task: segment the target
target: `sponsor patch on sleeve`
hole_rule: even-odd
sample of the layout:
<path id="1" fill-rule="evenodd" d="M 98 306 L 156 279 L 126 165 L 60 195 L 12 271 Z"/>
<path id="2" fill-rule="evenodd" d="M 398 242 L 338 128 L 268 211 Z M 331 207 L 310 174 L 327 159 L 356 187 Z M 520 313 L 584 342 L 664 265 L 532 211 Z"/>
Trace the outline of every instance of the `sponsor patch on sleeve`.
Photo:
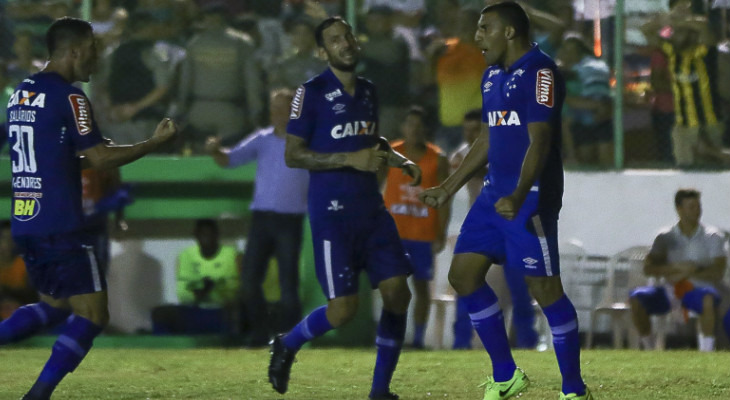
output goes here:
<path id="1" fill-rule="evenodd" d="M 76 94 L 69 95 L 69 99 L 72 108 L 77 129 L 80 135 L 86 135 L 92 131 L 91 108 L 90 109 L 89 101 L 85 96 Z"/>
<path id="2" fill-rule="evenodd" d="M 291 104 L 291 108 L 290 119 L 296 119 L 300 118 L 302 112 L 303 104 L 305 93 L 305 88 L 301 85 L 297 90 Z"/>
<path id="3" fill-rule="evenodd" d="M 537 71 L 536 88 L 536 102 L 551 108 L 554 106 L 554 88 L 555 84 L 553 71 L 548 68 L 544 68 Z"/>

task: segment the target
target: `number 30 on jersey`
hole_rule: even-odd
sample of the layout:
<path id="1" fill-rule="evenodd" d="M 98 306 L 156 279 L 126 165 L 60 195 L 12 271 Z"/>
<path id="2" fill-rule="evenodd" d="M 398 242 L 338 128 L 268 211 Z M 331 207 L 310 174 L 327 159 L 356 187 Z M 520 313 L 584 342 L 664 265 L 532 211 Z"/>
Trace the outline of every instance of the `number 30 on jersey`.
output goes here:
<path id="1" fill-rule="evenodd" d="M 14 141 L 12 148 L 16 153 L 17 159 L 12 161 L 12 173 L 35 173 L 37 169 L 34 147 L 34 132 L 32 126 L 18 125 L 9 125 L 8 132 L 11 144 Z"/>

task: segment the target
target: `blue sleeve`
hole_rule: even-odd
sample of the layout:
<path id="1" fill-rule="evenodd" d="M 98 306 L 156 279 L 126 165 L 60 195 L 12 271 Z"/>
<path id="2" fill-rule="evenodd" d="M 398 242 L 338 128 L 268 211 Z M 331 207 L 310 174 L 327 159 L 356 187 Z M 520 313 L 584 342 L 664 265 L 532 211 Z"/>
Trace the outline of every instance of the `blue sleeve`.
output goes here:
<path id="1" fill-rule="evenodd" d="M 234 167 L 243 165 L 257 158 L 259 144 L 263 136 L 257 133 L 254 133 L 240 142 L 228 152 L 229 162 L 228 167 Z"/>
<path id="2" fill-rule="evenodd" d="M 287 127 L 287 133 L 300 137 L 308 143 L 314 133 L 316 117 L 315 112 L 315 98 L 314 93 L 307 95 L 306 90 L 312 91 L 311 86 L 308 90 L 305 86 L 300 86 L 297 90 L 291 104 L 290 118 Z"/>
<path id="3" fill-rule="evenodd" d="M 485 108 L 486 101 L 486 97 L 490 92 L 492 84 L 487 82 L 489 78 L 490 74 L 491 68 L 488 67 L 484 72 L 480 85 L 480 89 L 482 100 L 481 108 L 482 120 L 483 123 L 488 123 L 488 111 L 486 106 Z"/>
<path id="4" fill-rule="evenodd" d="M 68 113 L 70 120 L 67 124 L 67 130 L 72 143 L 77 151 L 85 150 L 101 143 L 103 140 L 93 115 L 93 111 L 89 99 L 81 92 L 70 92 L 68 96 Z"/>
<path id="5" fill-rule="evenodd" d="M 554 68 L 548 67 L 544 67 L 531 72 L 525 72 L 526 82 L 524 99 L 526 110 L 526 123 L 541 122 L 553 122 L 558 116 L 562 99 L 562 93 L 560 77 Z"/>

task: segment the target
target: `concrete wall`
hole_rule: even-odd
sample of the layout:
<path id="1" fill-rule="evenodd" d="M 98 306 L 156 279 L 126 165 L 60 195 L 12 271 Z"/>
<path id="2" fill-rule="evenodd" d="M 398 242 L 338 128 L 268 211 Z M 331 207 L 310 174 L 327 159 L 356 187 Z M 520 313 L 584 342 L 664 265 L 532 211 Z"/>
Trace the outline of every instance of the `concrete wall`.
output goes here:
<path id="1" fill-rule="evenodd" d="M 701 191 L 704 211 L 703 222 L 730 230 L 730 172 L 714 173 L 689 173 L 670 170 L 631 170 L 622 172 L 596 173 L 566 172 L 566 187 L 559 233 L 562 241 L 579 240 L 590 254 L 610 255 L 633 245 L 650 245 L 659 228 L 675 223 L 676 219 L 673 203 L 674 192 L 681 187 L 693 187 Z M 151 240 L 133 239 L 112 242 L 112 261 L 109 274 L 111 325 L 122 332 L 133 332 L 150 328 L 149 311 L 154 305 L 176 301 L 174 281 L 176 255 L 185 247 L 192 244 L 193 240 L 156 238 Z M 452 237 L 458 234 L 459 227 L 467 211 L 467 195 L 461 191 L 455 198 L 452 221 L 449 231 Z M 446 278 L 450 257 L 447 251 L 437 258 L 437 271 L 434 287 L 436 293 L 447 293 L 449 289 Z M 447 313 L 446 327 L 454 316 Z M 450 343 L 450 335 L 447 331 L 446 343 Z M 429 342 L 435 340 L 429 332 Z M 242 240 L 237 245 L 242 249 Z"/>

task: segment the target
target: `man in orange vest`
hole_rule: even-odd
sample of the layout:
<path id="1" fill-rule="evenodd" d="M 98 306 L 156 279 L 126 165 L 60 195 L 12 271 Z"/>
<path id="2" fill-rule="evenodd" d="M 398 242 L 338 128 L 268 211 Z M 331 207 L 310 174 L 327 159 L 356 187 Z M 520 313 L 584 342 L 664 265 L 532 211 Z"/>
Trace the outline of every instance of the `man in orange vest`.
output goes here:
<path id="1" fill-rule="evenodd" d="M 413 284 L 415 291 L 414 318 L 414 336 L 412 347 L 423 348 L 425 331 L 430 305 L 430 283 L 434 274 L 434 256 L 444 248 L 451 207 L 444 207 L 440 211 L 426 206 L 418 200 L 418 194 L 426 188 L 440 184 L 449 174 L 449 161 L 440 148 L 426 140 L 425 112 L 421 107 L 411 106 L 400 126 L 403 139 L 390 143 L 393 149 L 416 163 L 422 169 L 422 179 L 419 186 L 410 186 L 412 179 L 395 168 L 389 168 L 384 195 L 385 204 L 395 221 L 401 238 L 414 268 Z"/>

